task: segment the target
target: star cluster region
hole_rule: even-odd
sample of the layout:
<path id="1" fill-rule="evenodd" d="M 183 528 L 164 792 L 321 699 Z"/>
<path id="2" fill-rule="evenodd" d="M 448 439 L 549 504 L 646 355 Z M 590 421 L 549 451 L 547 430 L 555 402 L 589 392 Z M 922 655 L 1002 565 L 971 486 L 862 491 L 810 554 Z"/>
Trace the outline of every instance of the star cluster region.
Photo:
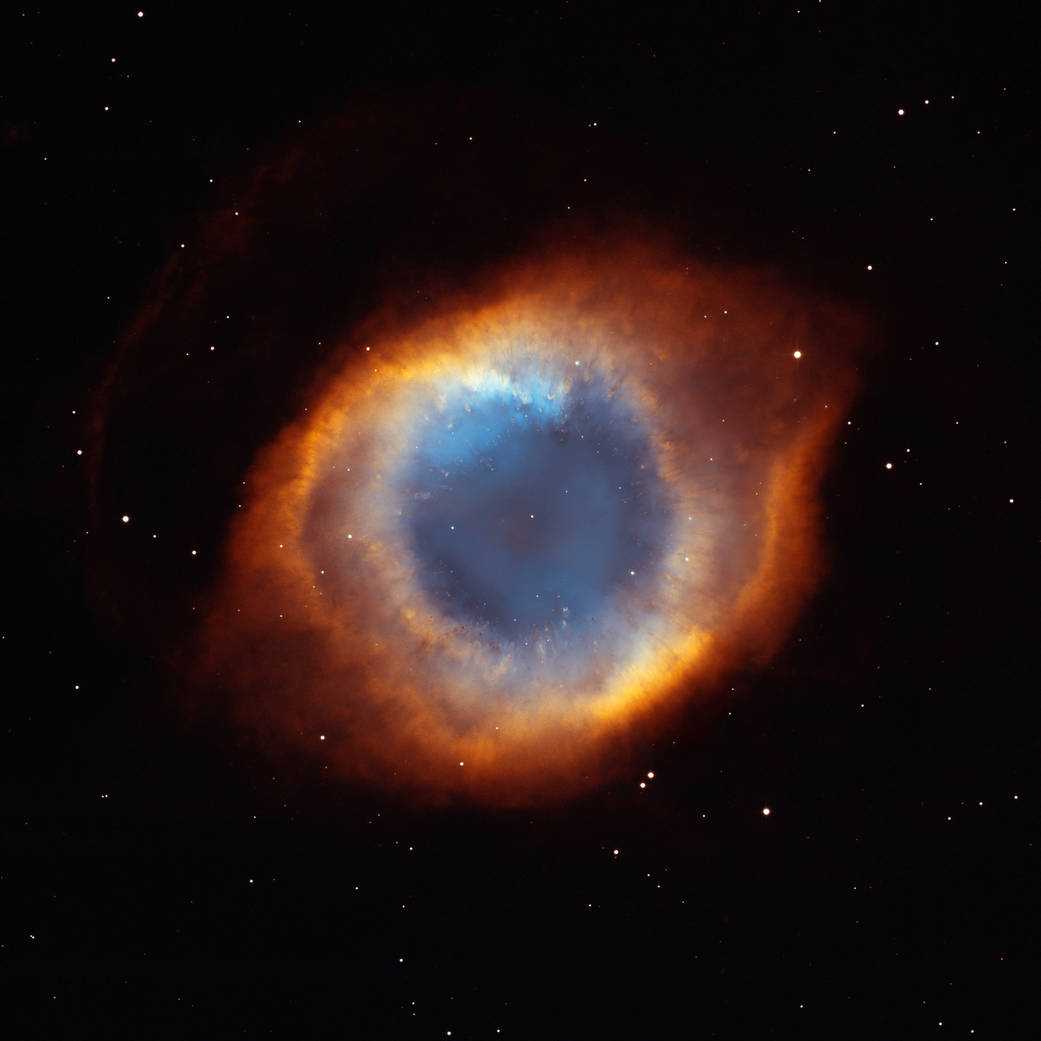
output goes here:
<path id="1" fill-rule="evenodd" d="M 12 178 L 9 250 L 20 262 L 6 384 L 11 567 L 0 644 L 6 668 L 1 957 L 18 986 L 12 1036 L 721 1037 L 1012 1037 L 1036 1021 L 1038 717 L 1033 701 L 1037 530 L 1033 260 L 1034 92 L 1013 21 L 903 5 L 866 11 L 825 3 L 764 11 L 686 6 L 608 14 L 574 5 L 458 17 L 385 4 L 345 25 L 317 11 L 202 19 L 146 8 L 70 17 L 43 9 L 4 14 L 10 88 L 0 101 L 5 168 Z"/>

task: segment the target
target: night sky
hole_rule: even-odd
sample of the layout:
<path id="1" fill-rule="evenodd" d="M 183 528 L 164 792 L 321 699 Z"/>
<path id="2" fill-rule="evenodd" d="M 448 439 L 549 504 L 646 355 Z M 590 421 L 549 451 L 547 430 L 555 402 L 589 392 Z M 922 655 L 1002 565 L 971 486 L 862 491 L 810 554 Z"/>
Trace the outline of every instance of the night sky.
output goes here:
<path id="1" fill-rule="evenodd" d="M 8 9 L 0 22 L 0 110 L 5 242 L 3 711 L 0 965 L 16 996 L 5 1012 L 10 1037 L 535 1038 L 1032 1037 L 1039 1022 L 1038 476 L 1037 95 L 1030 37 L 1013 8 L 825 3 L 777 5 L 487 5 L 474 12 L 388 2 L 356 10 Z M 652 644 L 653 707 L 629 688 L 595 735 L 596 683 Z M 513 374 L 461 378 L 464 327 Z M 524 733 L 501 752 L 469 735 L 501 711 Z M 697 624 L 723 649 L 683 656 L 677 632 Z M 753 584 L 767 517 L 778 518 L 767 583 Z M 551 710 L 533 675 L 550 678 L 567 711 Z M 810 489 L 779 477 L 796 457 Z"/>

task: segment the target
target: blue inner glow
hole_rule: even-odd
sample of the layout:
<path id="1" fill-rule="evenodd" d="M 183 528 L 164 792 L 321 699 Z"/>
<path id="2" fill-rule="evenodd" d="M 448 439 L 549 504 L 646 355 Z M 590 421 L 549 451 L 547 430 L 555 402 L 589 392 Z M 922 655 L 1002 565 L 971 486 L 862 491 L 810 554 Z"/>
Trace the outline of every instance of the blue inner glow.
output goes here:
<path id="1" fill-rule="evenodd" d="M 572 636 L 600 620 L 619 594 L 653 588 L 668 520 L 667 500 L 645 429 L 615 397 L 593 381 L 584 381 L 572 391 L 524 393 L 513 387 L 474 390 L 451 397 L 415 431 L 418 442 L 402 476 L 407 490 L 407 525 L 423 591 L 447 616 L 508 641 L 523 641 L 535 632 Z"/>

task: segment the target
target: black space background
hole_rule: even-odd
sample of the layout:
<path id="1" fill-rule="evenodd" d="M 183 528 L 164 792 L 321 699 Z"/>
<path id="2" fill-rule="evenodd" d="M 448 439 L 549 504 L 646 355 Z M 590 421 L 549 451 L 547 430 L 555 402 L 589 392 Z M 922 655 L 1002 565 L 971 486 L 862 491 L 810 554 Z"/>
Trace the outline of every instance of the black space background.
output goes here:
<path id="1" fill-rule="evenodd" d="M 2 831 L 0 965 L 13 993 L 9 1037 L 660 1038 L 1037 1036 L 1039 1010 L 1037 551 L 1036 68 L 1025 25 L 997 6 L 793 3 L 785 5 L 487 5 L 476 11 L 391 3 L 330 11 L 176 8 L 6 9 L 0 24 L 0 172 L 4 185 L 4 512 Z M 570 803 L 515 812 L 409 809 L 388 796 L 323 784 L 303 768 L 287 781 L 228 729 L 181 719 L 154 639 L 92 607 L 143 587 L 175 620 L 188 581 L 159 565 L 147 575 L 113 512 L 92 516 L 83 456 L 97 395 L 119 336 L 164 260 L 215 200 L 210 182 L 247 175 L 255 158 L 306 122 L 407 89 L 422 97 L 489 92 L 555 115 L 541 147 L 627 157 L 655 223 L 683 198 L 718 256 L 776 265 L 861 307 L 877 327 L 877 348 L 824 494 L 834 567 L 823 591 L 770 667 L 735 677 L 731 694 L 698 703 L 645 754 L 656 781 L 640 792 L 637 774 Z M 381 270 L 405 272 L 442 252 L 459 268 L 495 251 L 497 231 L 466 225 L 463 204 L 416 224 L 417 201 L 390 193 L 361 238 L 384 241 Z M 206 486 L 212 506 L 168 504 L 167 529 L 191 529 L 215 559 L 231 491 Z M 263 371 L 238 374 L 262 418 L 233 438 L 245 461 L 276 425 L 281 384 Z M 576 188 L 559 191 L 496 204 L 517 223 L 561 216 Z M 460 149 L 471 131 L 446 110 L 437 133 Z M 143 508 L 163 491 L 146 466 L 136 478 Z M 360 258 L 325 256 L 320 267 L 361 269 Z M 538 144 L 538 119 L 526 116 L 524 140 Z M 599 168 L 606 185 L 633 183 Z"/>

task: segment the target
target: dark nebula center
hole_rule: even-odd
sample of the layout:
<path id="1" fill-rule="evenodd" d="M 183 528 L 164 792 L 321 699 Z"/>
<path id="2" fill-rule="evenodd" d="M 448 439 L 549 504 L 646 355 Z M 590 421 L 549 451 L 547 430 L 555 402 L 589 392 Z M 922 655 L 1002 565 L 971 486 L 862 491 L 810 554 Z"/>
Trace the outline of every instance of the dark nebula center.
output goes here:
<path id="1" fill-rule="evenodd" d="M 487 627 L 501 638 L 522 641 L 539 633 L 571 634 L 600 618 L 620 591 L 644 588 L 655 578 L 666 517 L 662 487 L 641 425 L 621 416 L 610 400 L 582 401 L 572 414 L 550 421 L 537 410 L 500 397 L 463 411 L 446 434 L 421 447 L 409 473 L 411 538 L 425 592 L 450 616 L 464 623 Z"/>

